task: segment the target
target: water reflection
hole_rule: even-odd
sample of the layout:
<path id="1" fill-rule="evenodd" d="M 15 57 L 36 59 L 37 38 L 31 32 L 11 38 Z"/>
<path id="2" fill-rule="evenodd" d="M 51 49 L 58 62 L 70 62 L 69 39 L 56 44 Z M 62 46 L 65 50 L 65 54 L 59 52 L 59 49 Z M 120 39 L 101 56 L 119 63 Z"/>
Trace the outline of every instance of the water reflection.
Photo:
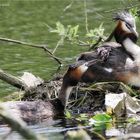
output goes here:
<path id="1" fill-rule="evenodd" d="M 61 140 L 65 138 L 67 131 L 70 131 L 82 129 L 86 130 L 92 139 L 96 139 L 94 140 L 100 139 L 98 135 L 99 134 L 106 138 L 104 139 L 109 139 L 113 137 L 121 137 L 129 133 L 135 133 L 139 134 L 140 130 L 140 123 L 134 124 L 130 123 L 126 123 L 124 119 L 114 123 L 105 123 L 101 124 L 98 126 L 83 125 L 73 120 L 61 118 L 49 118 L 47 119 L 42 121 L 35 124 L 29 124 L 29 128 L 30 128 L 35 132 L 43 135 L 47 137 L 51 140 L 55 140 L 56 139 Z M 10 128 L 6 125 L 5 124 L 1 124 L 0 127 L 0 134 L 1 138 L 7 136 L 6 140 L 13 140 L 17 139 L 19 140 L 23 138 L 15 131 L 10 132 Z"/>

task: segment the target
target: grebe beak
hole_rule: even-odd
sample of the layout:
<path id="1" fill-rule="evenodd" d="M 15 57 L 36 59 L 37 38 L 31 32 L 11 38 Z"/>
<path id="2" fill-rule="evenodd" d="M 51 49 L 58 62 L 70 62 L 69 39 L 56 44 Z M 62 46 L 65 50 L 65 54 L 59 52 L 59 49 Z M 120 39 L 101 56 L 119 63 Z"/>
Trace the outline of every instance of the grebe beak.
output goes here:
<path id="1" fill-rule="evenodd" d="M 139 36 L 138 31 L 137 33 L 136 28 L 130 28 L 130 30 L 138 39 Z"/>
<path id="2" fill-rule="evenodd" d="M 84 64 L 88 67 L 97 63 L 97 62 L 101 62 L 103 60 L 96 59 L 89 61 L 88 61 Z"/>

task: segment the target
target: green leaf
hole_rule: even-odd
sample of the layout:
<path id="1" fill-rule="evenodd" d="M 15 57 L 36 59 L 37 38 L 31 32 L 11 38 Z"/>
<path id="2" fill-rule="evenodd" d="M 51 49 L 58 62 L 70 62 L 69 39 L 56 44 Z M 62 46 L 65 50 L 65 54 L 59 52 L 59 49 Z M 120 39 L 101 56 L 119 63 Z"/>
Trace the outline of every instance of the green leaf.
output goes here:
<path id="1" fill-rule="evenodd" d="M 110 115 L 106 114 L 98 114 L 93 117 L 92 118 L 97 121 L 104 121 L 102 122 L 110 121 L 111 117 Z"/>
<path id="2" fill-rule="evenodd" d="M 56 29 L 51 29 L 50 32 L 57 33 L 61 36 L 65 36 L 66 32 L 66 30 L 63 24 L 59 22 L 56 22 Z"/>
<path id="3" fill-rule="evenodd" d="M 111 116 L 107 114 L 98 114 L 94 116 L 89 120 L 90 122 L 90 124 L 98 124 L 105 123 L 113 121 L 112 120 Z"/>
<path id="4" fill-rule="evenodd" d="M 83 113 L 84 114 L 80 114 L 76 119 L 80 121 L 87 121 L 88 119 L 88 115 Z"/>
<path id="5" fill-rule="evenodd" d="M 101 23 L 99 27 L 94 29 L 91 29 L 86 35 L 86 36 L 91 38 L 96 39 L 103 36 L 104 32 L 103 23 Z"/>
<path id="6" fill-rule="evenodd" d="M 79 27 L 79 25 L 75 25 L 77 26 L 73 27 L 73 37 L 77 37 L 79 35 L 77 35 Z"/>
<path id="7" fill-rule="evenodd" d="M 78 31 L 79 25 L 77 25 L 73 27 L 70 25 L 68 25 L 67 28 L 67 36 L 69 40 L 73 40 L 78 37 L 78 33 L 77 35 Z"/>
<path id="8" fill-rule="evenodd" d="M 72 117 L 71 113 L 67 110 L 65 112 L 65 116 L 67 119 L 71 119 Z"/>
<path id="9" fill-rule="evenodd" d="M 59 22 L 56 23 L 56 24 L 58 32 L 59 32 L 59 35 L 65 35 L 65 28 L 63 24 Z"/>
<path id="10" fill-rule="evenodd" d="M 135 8 L 131 8 L 129 11 L 131 14 L 135 19 L 136 21 L 138 17 L 138 11 L 139 11 L 138 7 L 133 7 Z"/>

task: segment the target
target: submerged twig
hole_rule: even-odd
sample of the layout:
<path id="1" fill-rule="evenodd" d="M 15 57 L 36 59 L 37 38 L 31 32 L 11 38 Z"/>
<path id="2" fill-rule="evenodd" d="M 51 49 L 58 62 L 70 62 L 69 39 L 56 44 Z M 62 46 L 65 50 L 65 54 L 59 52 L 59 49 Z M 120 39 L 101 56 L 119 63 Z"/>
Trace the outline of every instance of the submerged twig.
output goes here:
<path id="1" fill-rule="evenodd" d="M 0 41 L 2 41 L 14 43 L 23 45 L 30 46 L 36 48 L 40 48 L 47 52 L 49 56 L 53 58 L 55 60 L 61 65 L 62 65 L 62 61 L 61 63 L 62 60 L 54 55 L 53 54 L 47 47 L 47 45 L 39 45 L 31 43 L 23 42 L 24 41 L 15 40 L 7 38 L 0 37 Z"/>

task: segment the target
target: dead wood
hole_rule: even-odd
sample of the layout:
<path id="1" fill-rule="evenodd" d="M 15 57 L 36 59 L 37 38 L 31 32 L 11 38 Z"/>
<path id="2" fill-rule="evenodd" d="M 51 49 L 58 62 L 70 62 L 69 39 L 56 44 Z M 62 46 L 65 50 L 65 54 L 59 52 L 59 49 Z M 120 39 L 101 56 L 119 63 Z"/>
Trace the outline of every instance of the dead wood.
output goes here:
<path id="1" fill-rule="evenodd" d="M 23 90 L 25 91 L 25 94 L 23 98 L 21 99 L 25 101 L 18 101 L 4 102 L 3 104 L 5 107 L 10 109 L 12 115 L 13 114 L 17 117 L 22 118 L 23 120 L 32 122 L 37 121 L 51 117 L 55 115 L 62 114 L 63 114 L 64 109 L 60 108 L 59 101 L 57 98 L 61 85 L 62 81 L 60 80 L 47 82 L 45 83 L 41 78 L 37 77 L 30 73 L 26 72 L 24 72 L 23 76 L 19 77 L 16 77 L 2 70 L 0 70 L 0 79 L 8 83 L 13 86 Z M 55 98 L 54 100 L 50 100 L 53 98 Z M 57 81 L 59 81 L 58 83 L 57 85 Z"/>
<path id="2" fill-rule="evenodd" d="M 59 77 L 50 81 L 46 82 L 40 78 L 33 75 L 33 74 L 25 72 L 23 76 L 19 77 L 16 77 L 12 75 L 1 70 L 0 77 L 1 79 L 10 84 L 25 91 L 24 95 L 21 100 L 23 101 L 16 101 L 6 102 L 2 103 L 7 107 L 10 108 L 11 113 L 22 118 L 23 120 L 33 122 L 39 121 L 45 119 L 49 117 L 61 115 L 64 113 L 62 108 L 59 108 L 58 99 L 57 99 L 62 83 L 62 77 Z M 90 113 L 98 110 L 102 110 L 104 109 L 104 105 L 105 93 L 106 88 L 99 84 L 99 85 L 94 86 L 94 88 L 90 88 L 89 85 L 85 84 L 79 83 L 79 85 L 75 88 L 73 90 L 69 100 L 68 108 L 72 110 L 76 113 L 76 112 L 83 113 Z M 110 90 L 112 87 L 111 85 Z M 115 91 L 117 91 L 116 88 Z"/>
<path id="3" fill-rule="evenodd" d="M 38 134 L 36 134 L 28 128 L 25 122 L 22 122 L 24 121 L 20 119 L 18 115 L 18 117 L 14 115 L 12 111 L 11 113 L 9 110 L 9 108 L 7 108 L 2 104 L 0 104 L 0 115 L 1 117 L 5 122 L 6 123 L 9 125 L 12 130 L 16 131 L 22 136 L 26 139 L 42 140 L 46 138 L 44 138 Z"/>
<path id="4" fill-rule="evenodd" d="M 0 70 L 0 79 L 15 87 L 17 87 L 17 88 L 25 90 L 27 87 L 27 85 L 20 79 L 6 72 L 1 69 Z"/>
<path id="5" fill-rule="evenodd" d="M 26 92 L 31 90 L 32 89 L 36 88 L 36 87 L 44 82 L 41 78 L 37 77 L 30 73 L 26 72 L 24 72 L 23 76 L 19 77 L 16 77 L 11 74 L 8 74 L 10 73 L 3 71 L 1 68 L 0 70 L 0 79 L 9 84 L 15 87 L 26 91 Z"/>
<path id="6" fill-rule="evenodd" d="M 0 103 L 6 108 L 7 108 L 7 112 L 8 110 L 13 116 L 14 114 L 14 117 L 23 119 L 24 121 L 32 123 L 38 122 L 42 120 L 46 119 L 50 117 L 61 115 L 63 115 L 63 111 L 65 110 L 60 109 L 61 107 L 56 104 L 58 103 L 57 99 L 53 99 L 55 100 L 49 100 L 46 102 L 41 100 L 35 101 L 12 101 Z"/>

